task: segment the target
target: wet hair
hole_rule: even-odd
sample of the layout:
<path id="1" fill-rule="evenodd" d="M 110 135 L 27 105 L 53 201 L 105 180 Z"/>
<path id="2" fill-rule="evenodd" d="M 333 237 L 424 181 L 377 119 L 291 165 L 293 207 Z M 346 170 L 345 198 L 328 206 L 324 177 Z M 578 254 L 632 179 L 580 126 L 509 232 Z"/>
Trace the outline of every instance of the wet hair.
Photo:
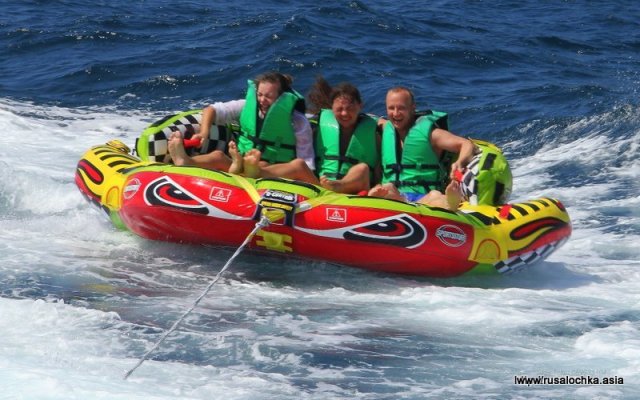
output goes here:
<path id="1" fill-rule="evenodd" d="M 334 87 L 331 93 L 331 102 L 340 97 L 346 97 L 350 99 L 355 103 L 362 104 L 361 96 L 359 90 L 353 85 L 349 83 L 341 83 Z"/>
<path id="2" fill-rule="evenodd" d="M 405 92 L 409 94 L 411 102 L 411 105 L 415 105 L 415 97 L 412 91 L 412 90 L 407 87 L 403 86 L 397 86 L 390 88 L 386 94 L 393 93 Z"/>
<path id="3" fill-rule="evenodd" d="M 352 83 L 343 82 L 333 87 L 321 76 L 317 76 L 316 81 L 310 90 L 307 96 L 311 105 L 310 110 L 309 111 L 314 114 L 318 113 L 321 109 L 328 109 L 332 108 L 334 100 L 340 97 L 346 97 L 350 99 L 355 103 L 362 104 L 362 99 L 359 91 Z"/>
<path id="4" fill-rule="evenodd" d="M 275 71 L 270 71 L 257 76 L 254 80 L 255 85 L 258 86 L 262 82 L 276 83 L 279 84 L 279 90 L 278 94 L 280 95 L 286 91 L 290 91 L 293 80 L 292 76 L 287 74 L 283 74 L 279 72 Z"/>

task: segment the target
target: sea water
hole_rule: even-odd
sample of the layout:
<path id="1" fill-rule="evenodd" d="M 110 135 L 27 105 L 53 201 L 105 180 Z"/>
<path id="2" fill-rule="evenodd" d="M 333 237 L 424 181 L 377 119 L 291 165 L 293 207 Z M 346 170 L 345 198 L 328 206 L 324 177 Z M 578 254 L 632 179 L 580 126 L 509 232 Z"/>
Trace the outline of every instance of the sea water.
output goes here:
<path id="1" fill-rule="evenodd" d="M 635 2 L 478 2 L 442 1 L 401 4 L 397 2 L 204 2 L 135 1 L 85 2 L 77 0 L 54 2 L 4 0 L 0 17 L 0 385 L 0 399 L 370 399 L 481 398 L 488 399 L 581 398 L 634 399 L 640 395 L 640 184 L 640 101 L 640 6 Z M 201 107 L 211 101 L 242 98 L 247 79 L 272 68 L 294 75 L 297 89 L 305 94 L 318 73 L 334 84 L 347 79 L 361 88 L 367 112 L 384 115 L 384 94 L 390 86 L 405 85 L 415 90 L 418 106 L 449 112 L 453 132 L 492 141 L 504 149 L 514 172 L 514 202 L 542 196 L 559 197 L 572 216 L 573 237 L 546 261 L 514 275 L 465 277 L 443 280 L 381 274 L 322 263 L 241 255 L 188 318 L 127 381 L 121 378 L 199 296 L 234 250 L 148 241 L 116 229 L 80 195 L 73 181 L 76 163 L 87 148 L 117 138 L 131 146 L 145 126 L 171 112 Z"/>

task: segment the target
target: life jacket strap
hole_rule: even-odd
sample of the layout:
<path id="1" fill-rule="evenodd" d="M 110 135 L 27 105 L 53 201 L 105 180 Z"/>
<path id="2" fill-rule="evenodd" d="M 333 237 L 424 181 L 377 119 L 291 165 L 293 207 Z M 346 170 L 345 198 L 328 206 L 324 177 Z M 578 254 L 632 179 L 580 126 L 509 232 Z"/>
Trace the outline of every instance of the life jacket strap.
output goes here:
<path id="1" fill-rule="evenodd" d="M 265 140 L 255 136 L 251 136 L 241 131 L 238 136 L 242 136 L 251 141 L 254 145 L 254 147 L 262 151 L 263 151 L 266 146 L 274 146 L 276 147 L 295 151 L 297 146 L 293 145 L 285 144 L 274 142 L 276 141 Z"/>

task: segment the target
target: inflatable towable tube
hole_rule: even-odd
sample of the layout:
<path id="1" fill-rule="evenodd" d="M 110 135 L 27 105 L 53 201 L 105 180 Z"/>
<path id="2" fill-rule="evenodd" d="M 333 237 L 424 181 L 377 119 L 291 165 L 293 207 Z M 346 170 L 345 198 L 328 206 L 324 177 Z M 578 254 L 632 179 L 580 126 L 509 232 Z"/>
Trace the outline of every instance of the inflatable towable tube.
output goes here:
<path id="1" fill-rule="evenodd" d="M 428 206 L 370 197 L 338 194 L 313 185 L 282 179 L 251 179 L 228 173 L 192 167 L 181 167 L 141 160 L 127 153 L 126 148 L 113 141 L 89 149 L 78 162 L 75 179 L 77 186 L 89 201 L 104 210 L 116 226 L 128 229 L 144 238 L 177 242 L 222 245 L 237 247 L 254 227 L 257 219 L 265 212 L 271 215 L 272 224 L 258 232 L 248 247 L 253 250 L 276 253 L 379 271 L 436 277 L 451 277 L 475 271 L 504 273 L 520 269 L 545 258 L 566 241 L 571 233 L 570 218 L 561 202 L 551 198 L 542 198 L 498 207 L 463 203 L 457 212 Z"/>
<path id="2" fill-rule="evenodd" d="M 469 139 L 476 145 L 478 152 L 469 163 L 463 176 L 461 182 L 464 197 L 473 205 L 483 204 L 488 205 L 497 205 L 506 204 L 512 191 L 512 174 L 508 163 L 501 150 L 495 145 L 489 142 L 477 139 Z"/>
<path id="3" fill-rule="evenodd" d="M 169 162 L 168 151 L 168 139 L 172 132 L 180 131 L 185 139 L 191 138 L 193 134 L 199 131 L 202 114 L 202 110 L 190 110 L 167 116 L 153 123 L 147 127 L 136 141 L 135 148 L 136 153 L 143 161 Z M 201 147 L 194 147 L 186 149 L 187 153 L 191 156 L 198 154 L 204 154 L 217 150 L 226 151 L 228 142 L 232 139 L 237 131 L 238 127 L 234 125 L 224 126 L 214 125 L 211 126 L 209 138 Z"/>

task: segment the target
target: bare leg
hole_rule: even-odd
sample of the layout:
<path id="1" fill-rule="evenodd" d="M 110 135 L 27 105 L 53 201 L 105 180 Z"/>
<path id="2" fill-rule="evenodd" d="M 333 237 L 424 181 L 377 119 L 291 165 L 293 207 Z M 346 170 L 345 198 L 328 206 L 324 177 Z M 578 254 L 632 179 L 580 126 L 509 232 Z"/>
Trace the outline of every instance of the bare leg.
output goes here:
<path id="1" fill-rule="evenodd" d="M 430 191 L 429 193 L 418 200 L 418 203 L 436 207 L 444 208 L 453 211 L 457 211 L 461 198 L 459 183 L 452 180 L 445 190 L 445 195 L 439 191 L 435 190 Z"/>
<path id="2" fill-rule="evenodd" d="M 228 171 L 228 170 L 232 163 L 232 161 L 226 154 L 219 150 L 216 150 L 212 152 L 205 154 L 193 156 L 191 159 L 194 164 L 199 167 L 218 170 L 224 171 Z"/>
<path id="3" fill-rule="evenodd" d="M 261 177 L 279 177 L 307 182 L 319 186 L 320 182 L 313 172 L 308 166 L 303 159 L 295 159 L 287 163 L 274 164 L 261 168 Z"/>
<path id="4" fill-rule="evenodd" d="M 323 175 L 319 179 L 320 186 L 321 186 L 325 188 L 338 193 L 342 193 L 343 186 L 341 180 L 332 180 Z"/>
<path id="5" fill-rule="evenodd" d="M 370 185 L 369 176 L 369 167 L 364 163 L 360 163 L 350 168 L 346 175 L 342 179 L 336 180 L 331 180 L 324 176 L 320 177 L 320 185 L 335 192 L 342 193 L 357 193 L 363 190 L 368 190 Z"/>
<path id="6" fill-rule="evenodd" d="M 228 151 L 231 158 L 231 164 L 228 169 L 228 172 L 236 174 L 239 174 L 243 172 L 243 159 L 240 154 L 238 150 L 237 146 L 235 142 L 231 141 L 229 144 L 229 149 Z"/>
<path id="7" fill-rule="evenodd" d="M 444 195 L 440 191 L 436 190 L 431 190 L 430 192 L 422 197 L 416 202 L 420 204 L 424 204 L 432 207 L 436 207 L 448 209 L 448 204 Z"/>
<path id="8" fill-rule="evenodd" d="M 227 171 L 231 164 L 231 159 L 225 155 L 222 151 L 216 150 L 210 153 L 190 157 L 186 152 L 183 143 L 182 135 L 178 132 L 173 132 L 170 136 L 168 142 L 168 151 L 175 165 L 182 166 L 195 166 L 203 168 L 213 169 Z"/>
<path id="9" fill-rule="evenodd" d="M 168 140 L 168 150 L 171 157 L 175 165 L 180 166 L 189 166 L 196 165 L 192 158 L 188 156 L 184 147 L 182 134 L 177 131 L 176 132 L 172 132 Z"/>

